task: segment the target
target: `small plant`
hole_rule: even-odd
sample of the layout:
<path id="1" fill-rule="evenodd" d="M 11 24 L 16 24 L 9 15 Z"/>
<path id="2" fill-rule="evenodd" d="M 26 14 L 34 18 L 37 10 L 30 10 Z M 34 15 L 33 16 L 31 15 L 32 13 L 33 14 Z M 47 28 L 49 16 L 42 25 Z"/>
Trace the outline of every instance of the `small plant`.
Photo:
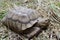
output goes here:
<path id="1" fill-rule="evenodd" d="M 6 10 L 2 10 L 1 12 L 0 10 L 0 19 L 2 19 L 5 15 L 7 11 Z"/>
<path id="2" fill-rule="evenodd" d="M 60 7 L 60 2 L 58 2 L 54 4 L 57 6 Z"/>

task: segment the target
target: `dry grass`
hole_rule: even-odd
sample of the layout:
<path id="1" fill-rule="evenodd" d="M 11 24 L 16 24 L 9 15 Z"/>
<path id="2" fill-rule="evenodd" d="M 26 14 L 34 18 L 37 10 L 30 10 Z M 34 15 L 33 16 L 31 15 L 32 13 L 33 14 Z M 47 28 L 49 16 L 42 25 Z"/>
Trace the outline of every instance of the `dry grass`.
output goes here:
<path id="1" fill-rule="evenodd" d="M 50 10 L 51 7 L 53 7 L 53 10 L 57 11 L 59 9 L 54 10 L 56 9 L 54 7 L 56 6 L 51 6 L 51 4 L 55 4 L 56 5 L 60 8 L 60 4 L 59 0 L 32 0 L 34 1 L 30 0 L 26 0 L 28 1 L 22 0 L 17 0 L 19 1 L 15 0 L 1 0 L 0 5 L 0 20 L 3 18 L 9 7 L 13 6 L 13 4 L 16 4 L 17 6 L 21 6 L 19 5 L 23 6 L 34 9 L 35 10 L 36 10 L 45 17 L 47 17 L 47 16 L 51 19 L 51 23 L 48 29 L 47 30 L 42 32 L 37 38 L 35 37 L 34 36 L 33 40 L 56 40 L 56 38 L 52 37 L 54 34 L 57 35 L 58 39 L 60 35 L 60 25 L 57 21 L 56 23 L 54 16 L 53 19 L 50 14 L 51 11 Z M 12 33 L 13 36 L 13 34 L 18 35 L 14 33 L 11 32 L 12 31 L 8 31 L 7 30 L 5 26 L 3 26 L 0 22 L 0 40 L 10 40 L 8 38 L 10 37 L 11 39 L 10 35 L 11 36 L 11 34 L 9 35 L 10 32 Z M 58 14 L 57 12 L 56 15 L 60 18 L 57 14 Z M 57 17 L 56 16 L 56 18 L 57 18 Z M 54 32 L 54 33 L 53 34 L 53 32 Z M 50 37 L 49 38 L 49 36 L 50 36 Z M 59 15 L 60 15 L 60 14 L 59 14 Z"/>

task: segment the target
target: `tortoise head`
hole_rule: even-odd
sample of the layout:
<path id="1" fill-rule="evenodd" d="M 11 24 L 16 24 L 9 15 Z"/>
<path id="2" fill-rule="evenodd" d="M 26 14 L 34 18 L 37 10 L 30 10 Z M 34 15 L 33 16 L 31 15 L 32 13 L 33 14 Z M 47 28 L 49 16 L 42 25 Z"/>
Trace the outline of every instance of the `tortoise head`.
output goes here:
<path id="1" fill-rule="evenodd" d="M 50 19 L 48 18 L 39 18 L 38 20 L 38 24 L 41 28 L 45 28 L 49 26 L 50 22 Z"/>

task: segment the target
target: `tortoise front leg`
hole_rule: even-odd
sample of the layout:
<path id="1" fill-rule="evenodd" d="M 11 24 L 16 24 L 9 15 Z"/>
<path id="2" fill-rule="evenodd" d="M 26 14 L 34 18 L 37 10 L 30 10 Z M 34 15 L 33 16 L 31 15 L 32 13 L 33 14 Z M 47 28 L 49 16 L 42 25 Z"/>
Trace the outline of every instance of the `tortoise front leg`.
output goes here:
<path id="1" fill-rule="evenodd" d="M 28 40 L 32 39 L 35 35 L 36 37 L 40 34 L 39 33 L 43 32 L 42 31 L 40 27 L 32 27 L 30 28 L 29 28 L 23 31 L 22 35 L 27 38 L 28 38 Z"/>

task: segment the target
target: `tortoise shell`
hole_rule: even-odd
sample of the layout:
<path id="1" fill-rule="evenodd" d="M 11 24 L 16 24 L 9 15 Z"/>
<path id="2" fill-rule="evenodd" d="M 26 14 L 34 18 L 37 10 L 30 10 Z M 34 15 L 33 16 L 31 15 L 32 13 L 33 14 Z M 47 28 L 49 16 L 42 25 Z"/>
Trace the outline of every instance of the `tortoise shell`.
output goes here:
<path id="1" fill-rule="evenodd" d="M 35 10 L 24 7 L 20 7 L 22 6 L 18 7 L 10 8 L 7 14 L 2 20 L 3 24 L 7 26 L 12 29 L 18 30 L 19 31 L 24 30 L 33 26 L 37 21 L 37 20 L 40 16 L 40 14 Z"/>

